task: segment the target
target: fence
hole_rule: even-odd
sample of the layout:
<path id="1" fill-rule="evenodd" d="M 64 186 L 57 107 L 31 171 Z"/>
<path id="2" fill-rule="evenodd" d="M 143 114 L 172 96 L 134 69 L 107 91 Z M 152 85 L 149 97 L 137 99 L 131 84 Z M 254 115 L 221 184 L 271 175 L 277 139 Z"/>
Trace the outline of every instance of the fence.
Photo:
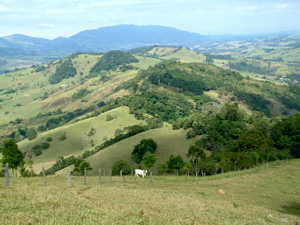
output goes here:
<path id="1" fill-rule="evenodd" d="M 256 174 L 260 171 L 264 169 L 269 169 L 277 166 L 284 162 L 282 161 L 275 161 L 273 162 L 266 162 L 265 164 L 261 164 L 251 168 L 242 170 L 238 169 L 237 171 L 231 171 L 224 173 L 223 170 L 219 173 L 215 173 L 210 175 L 208 175 L 204 172 L 200 174 L 195 173 L 195 175 L 191 175 L 187 173 L 182 175 L 175 173 L 173 175 L 169 175 L 165 173 L 162 175 L 154 176 L 151 170 L 149 174 L 149 178 L 145 177 L 142 181 L 149 179 L 149 183 L 153 183 L 157 182 L 164 183 L 170 182 L 181 183 L 193 182 L 200 183 L 208 181 L 216 181 L 231 178 L 243 176 Z M 108 183 L 116 182 L 118 176 L 113 176 L 115 178 L 113 182 L 112 177 L 112 173 L 111 169 L 106 169 L 102 170 L 99 167 L 99 174 L 98 172 L 99 182 L 97 183 L 101 184 L 105 182 L 110 182 Z M 123 176 L 123 173 L 121 169 L 118 183 L 128 182 L 133 183 L 138 183 L 142 180 L 138 180 L 136 174 L 129 175 Z M 6 186 L 8 187 L 10 186 L 9 179 L 9 166 L 6 162 L 5 168 Z M 71 177 L 70 168 L 68 168 L 67 173 L 67 181 L 68 185 L 71 185 Z M 83 184 L 86 185 L 87 183 L 87 172 L 85 167 L 83 179 Z M 44 184 L 44 186 L 47 186 L 46 177 L 44 168 L 42 168 Z"/>

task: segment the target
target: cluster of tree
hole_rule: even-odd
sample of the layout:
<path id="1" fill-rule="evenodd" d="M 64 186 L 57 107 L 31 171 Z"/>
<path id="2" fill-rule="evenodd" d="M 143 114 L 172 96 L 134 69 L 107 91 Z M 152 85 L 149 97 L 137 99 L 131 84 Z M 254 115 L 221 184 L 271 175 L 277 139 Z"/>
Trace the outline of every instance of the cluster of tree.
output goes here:
<path id="1" fill-rule="evenodd" d="M 45 170 L 45 174 L 48 175 L 54 174 L 56 172 L 62 169 L 74 164 L 76 160 L 75 156 L 71 155 L 73 156 L 71 156 L 67 158 L 61 157 L 63 156 L 58 157 L 58 159 L 56 159 L 56 163 L 52 165 L 49 169 Z M 42 175 L 41 173 L 40 175 Z"/>
<path id="2" fill-rule="evenodd" d="M 64 79 L 71 78 L 69 77 L 74 77 L 76 74 L 77 73 L 76 68 L 73 67 L 73 63 L 72 63 L 71 59 L 65 59 L 64 61 L 59 64 L 56 68 L 56 72 L 52 75 L 50 76 L 49 80 L 50 84 L 54 84 L 58 83 Z"/>
<path id="3" fill-rule="evenodd" d="M 143 159 L 144 155 L 148 152 L 153 154 L 156 151 L 157 145 L 155 141 L 152 140 L 154 139 L 142 139 L 139 144 L 137 144 L 134 148 L 133 152 L 131 153 L 132 159 L 134 162 L 139 164 Z"/>
<path id="4" fill-rule="evenodd" d="M 172 95 L 165 92 L 151 92 L 146 91 L 141 93 L 130 96 L 126 96 L 122 98 L 116 100 L 116 104 L 121 106 L 122 105 L 127 105 L 130 109 L 130 113 L 134 113 L 138 116 L 141 112 L 147 113 L 161 120 L 166 121 L 175 120 L 181 117 L 189 116 L 191 109 L 193 109 L 193 105 L 182 97 L 178 95 Z"/>
<path id="5" fill-rule="evenodd" d="M 277 122 L 264 118 L 262 114 L 258 113 L 249 116 L 239 108 L 237 104 L 228 104 L 223 107 L 221 111 L 215 115 L 211 114 L 206 115 L 198 113 L 187 118 L 174 123 L 174 128 L 182 127 L 190 130 L 195 135 L 199 135 L 199 138 L 195 146 L 191 146 L 187 155 L 191 160 L 190 162 L 193 166 L 196 172 L 199 167 L 202 171 L 212 174 L 221 170 L 226 171 L 238 169 L 248 168 L 260 162 L 272 161 L 279 159 L 285 159 L 291 157 L 300 157 L 299 153 L 300 121 L 300 115 L 294 115 L 282 121 Z M 212 152 L 211 156 L 206 157 L 205 151 L 209 150 Z"/>
<path id="6" fill-rule="evenodd" d="M 92 170 L 92 169 L 89 162 L 85 161 L 84 159 L 78 158 L 76 158 L 74 164 L 74 168 L 72 172 L 70 173 L 73 175 L 84 175 L 85 170 L 87 171 Z"/>
<path id="7" fill-rule="evenodd" d="M 235 90 L 237 91 L 234 91 L 234 95 L 239 99 L 243 101 L 245 101 L 245 103 L 251 107 L 251 110 L 255 111 L 259 111 L 263 112 L 268 116 L 272 115 L 271 114 L 271 112 L 268 106 L 268 105 L 272 103 L 269 100 L 265 99 L 265 97 L 259 94 L 252 93 L 239 90 Z"/>
<path id="8" fill-rule="evenodd" d="M 240 62 L 231 62 L 233 61 L 229 62 L 229 66 L 232 70 L 233 69 L 240 71 L 248 71 L 248 72 L 261 74 L 270 75 L 270 74 L 275 75 L 275 73 L 278 68 L 276 67 L 268 67 L 260 66 L 260 65 L 256 63 L 256 64 L 252 61 L 248 63 L 244 61 Z"/>
<path id="9" fill-rule="evenodd" d="M 211 59 L 227 60 L 231 60 L 232 59 L 231 55 L 217 55 L 205 54 L 205 56 Z"/>
<path id="10" fill-rule="evenodd" d="M 72 97 L 73 101 L 80 99 L 81 99 L 90 93 L 90 91 L 85 88 L 83 88 L 79 90 L 72 95 Z"/>
<path id="11" fill-rule="evenodd" d="M 169 157 L 169 159 L 164 163 L 159 165 L 158 167 L 158 171 L 161 173 L 165 172 L 172 173 L 176 172 L 179 173 L 185 173 L 189 172 L 190 169 L 191 171 L 191 165 L 190 167 L 189 163 L 185 163 L 181 156 L 180 155 L 176 156 L 175 157 L 172 153 Z M 189 169 L 188 171 L 186 170 Z"/>
<path id="12" fill-rule="evenodd" d="M 38 156 L 42 154 L 42 150 L 43 151 L 49 148 L 50 146 L 51 145 L 47 142 L 43 142 L 41 145 L 37 144 L 32 147 L 32 151 L 35 156 Z"/>
<path id="13" fill-rule="evenodd" d="M 95 106 L 91 106 L 89 107 L 84 109 L 80 108 L 73 111 L 74 112 L 69 112 L 63 115 L 59 116 L 55 118 L 51 118 L 47 121 L 45 125 L 46 129 L 50 130 L 63 125 L 64 124 L 72 120 L 85 114 L 89 112 L 91 112 L 95 110 Z"/>
<path id="14" fill-rule="evenodd" d="M 43 66 L 38 66 L 35 71 L 36 72 L 40 72 L 46 70 L 46 67 L 42 65 Z"/>
<path id="15" fill-rule="evenodd" d="M 136 62 L 140 61 L 130 54 L 126 52 L 118 51 L 111 51 L 106 53 L 105 53 L 95 65 L 91 68 L 90 72 L 90 76 L 94 74 L 99 75 L 97 74 L 102 74 L 103 71 L 115 70 L 120 66 L 134 62 Z"/>

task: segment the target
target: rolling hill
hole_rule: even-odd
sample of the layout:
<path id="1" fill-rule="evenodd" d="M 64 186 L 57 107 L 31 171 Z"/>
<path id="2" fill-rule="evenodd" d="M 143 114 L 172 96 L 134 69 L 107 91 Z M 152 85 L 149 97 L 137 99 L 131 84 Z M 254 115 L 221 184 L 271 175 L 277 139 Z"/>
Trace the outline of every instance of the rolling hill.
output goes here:
<path id="1" fill-rule="evenodd" d="M 105 140 L 113 137 L 115 130 L 141 123 L 151 127 L 154 123 L 156 128 L 165 122 L 179 128 L 192 128 L 188 130 L 172 130 L 168 128 L 160 128 L 141 133 L 110 146 L 85 159 L 96 167 L 100 166 L 110 167 L 116 159 L 123 158 L 130 161 L 130 151 L 142 138 L 153 137 L 158 143 L 159 163 L 166 161 L 171 153 L 181 155 L 184 159 L 190 145 L 207 137 L 221 141 L 225 149 L 229 146 L 230 138 L 236 139 L 244 132 L 252 127 L 258 127 L 255 122 L 258 118 L 271 126 L 280 119 L 273 121 L 268 117 L 282 115 L 291 115 L 299 112 L 298 89 L 295 87 L 258 80 L 243 76 L 237 72 L 224 69 L 207 62 L 207 56 L 179 47 L 165 47 L 153 46 L 143 49 L 136 49 L 130 52 L 134 54 L 112 51 L 104 54 L 92 53 L 77 53 L 59 60 L 44 65 L 16 71 L 0 76 L 0 106 L 3 112 L 0 116 L 1 121 L 0 128 L 3 140 L 12 137 L 18 142 L 22 150 L 32 152 L 40 150 L 34 150 L 36 145 L 42 145 L 49 136 L 53 139 L 48 149 L 41 147 L 42 154 L 34 157 L 34 167 L 38 172 L 42 167 L 49 168 L 59 156 L 68 157 L 72 155 L 78 156 L 89 150 L 102 144 Z M 199 123 L 199 117 L 204 124 L 207 119 L 216 121 L 221 120 L 220 135 L 225 134 L 226 127 L 233 126 L 229 133 L 233 136 L 221 138 L 193 125 Z M 227 121 L 226 110 L 243 110 L 247 110 L 240 113 L 243 119 L 239 121 Z M 104 119 L 107 114 L 115 114 L 115 120 L 108 122 Z M 95 138 L 86 137 L 93 127 L 97 132 Z M 31 130 L 37 131 L 37 137 L 28 136 Z M 196 137 L 191 140 L 186 140 L 187 132 L 189 137 Z M 266 128 L 263 132 L 269 132 L 270 128 Z M 218 116 L 213 119 L 209 116 Z M 217 153 L 210 145 L 211 150 Z M 64 135 L 67 140 L 62 140 Z"/>

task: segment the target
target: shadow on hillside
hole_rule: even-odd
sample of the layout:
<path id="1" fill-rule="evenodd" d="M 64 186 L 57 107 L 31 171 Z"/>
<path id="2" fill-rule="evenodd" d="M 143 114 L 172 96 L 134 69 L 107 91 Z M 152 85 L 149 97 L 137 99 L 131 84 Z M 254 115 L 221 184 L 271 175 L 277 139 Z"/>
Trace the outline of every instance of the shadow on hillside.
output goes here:
<path id="1" fill-rule="evenodd" d="M 292 215 L 296 215 L 296 216 L 300 217 L 300 202 L 291 202 L 289 203 L 280 207 L 282 207 L 282 211 L 281 209 L 280 212 Z"/>

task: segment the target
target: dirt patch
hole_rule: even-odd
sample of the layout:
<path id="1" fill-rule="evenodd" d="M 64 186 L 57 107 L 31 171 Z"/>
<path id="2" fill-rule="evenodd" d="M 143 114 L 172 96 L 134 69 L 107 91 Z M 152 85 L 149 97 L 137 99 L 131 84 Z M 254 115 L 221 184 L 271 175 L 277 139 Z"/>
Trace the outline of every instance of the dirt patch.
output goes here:
<path id="1" fill-rule="evenodd" d="M 67 104 L 71 102 L 72 100 L 72 98 L 63 98 L 59 99 L 53 102 L 50 106 L 51 107 L 62 106 Z"/>

